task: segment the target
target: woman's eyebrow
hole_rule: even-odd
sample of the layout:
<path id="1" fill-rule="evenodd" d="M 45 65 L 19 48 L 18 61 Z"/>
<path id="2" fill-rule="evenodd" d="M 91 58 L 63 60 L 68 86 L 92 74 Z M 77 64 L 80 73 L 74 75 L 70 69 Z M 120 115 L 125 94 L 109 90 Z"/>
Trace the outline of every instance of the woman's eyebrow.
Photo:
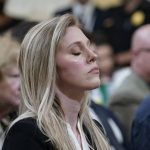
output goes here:
<path id="1" fill-rule="evenodd" d="M 77 45 L 78 46 L 82 46 L 83 44 L 81 43 L 83 42 L 77 41 L 72 43 L 66 48 L 72 48 L 72 47 Z"/>
<path id="2" fill-rule="evenodd" d="M 72 43 L 66 48 L 70 48 L 77 45 L 80 46 L 84 47 L 84 45 L 81 41 L 77 41 Z M 88 39 L 87 39 L 86 43 L 89 47 L 91 45 L 91 41 Z"/>

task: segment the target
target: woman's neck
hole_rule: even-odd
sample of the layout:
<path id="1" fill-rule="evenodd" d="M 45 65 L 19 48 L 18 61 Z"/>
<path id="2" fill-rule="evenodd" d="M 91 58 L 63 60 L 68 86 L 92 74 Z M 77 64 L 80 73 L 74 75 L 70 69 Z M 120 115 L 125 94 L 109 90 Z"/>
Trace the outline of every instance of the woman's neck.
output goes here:
<path id="1" fill-rule="evenodd" d="M 56 93 L 59 98 L 60 102 L 65 118 L 65 119 L 70 125 L 73 130 L 76 130 L 78 117 L 79 112 L 81 108 L 82 100 L 78 100 L 72 99 L 66 95 L 57 88 L 56 89 Z"/>

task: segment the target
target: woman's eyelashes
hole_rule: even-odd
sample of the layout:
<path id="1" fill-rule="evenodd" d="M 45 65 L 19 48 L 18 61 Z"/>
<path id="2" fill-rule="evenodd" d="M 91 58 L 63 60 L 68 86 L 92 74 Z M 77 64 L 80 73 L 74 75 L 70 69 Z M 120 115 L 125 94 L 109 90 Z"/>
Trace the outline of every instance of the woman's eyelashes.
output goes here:
<path id="1" fill-rule="evenodd" d="M 72 52 L 72 55 L 77 56 L 78 56 L 82 53 L 80 52 Z"/>
<path id="2" fill-rule="evenodd" d="M 95 48 L 93 44 L 89 43 L 85 46 L 83 45 L 78 45 L 74 46 L 71 50 L 71 54 L 75 56 L 78 56 L 82 54 L 83 53 L 88 53 L 89 50 L 95 52 Z"/>
<path id="3" fill-rule="evenodd" d="M 79 56 L 81 54 L 82 50 L 82 48 L 78 46 L 75 46 L 75 47 L 71 49 L 71 54 L 75 56 Z"/>

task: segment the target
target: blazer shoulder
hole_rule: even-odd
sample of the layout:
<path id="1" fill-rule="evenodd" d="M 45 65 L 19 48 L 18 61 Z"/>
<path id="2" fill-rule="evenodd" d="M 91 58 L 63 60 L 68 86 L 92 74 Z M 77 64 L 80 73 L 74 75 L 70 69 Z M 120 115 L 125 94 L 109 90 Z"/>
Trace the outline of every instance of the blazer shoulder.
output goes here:
<path id="1" fill-rule="evenodd" d="M 9 132 L 12 132 L 17 130 L 20 131 L 21 129 L 21 131 L 26 133 L 27 134 L 31 134 L 36 130 L 38 130 L 38 127 L 36 123 L 36 120 L 32 118 L 24 118 L 26 119 L 22 119 L 13 124 L 10 129 Z"/>
<path id="2" fill-rule="evenodd" d="M 26 118 L 21 120 L 20 120 L 15 123 L 12 125 L 7 133 L 6 137 L 4 141 L 3 148 L 2 150 L 17 150 L 19 149 L 24 150 L 28 149 L 29 150 L 35 149 L 37 150 L 41 150 L 53 147 L 52 143 L 47 141 L 48 139 L 41 131 L 38 127 L 35 119 L 31 118 Z"/>

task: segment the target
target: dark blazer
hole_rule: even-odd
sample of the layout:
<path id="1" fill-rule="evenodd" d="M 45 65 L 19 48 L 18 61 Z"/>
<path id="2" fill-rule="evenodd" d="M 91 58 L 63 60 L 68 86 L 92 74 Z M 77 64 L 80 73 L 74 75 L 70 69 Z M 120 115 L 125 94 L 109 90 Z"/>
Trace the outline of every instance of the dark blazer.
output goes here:
<path id="1" fill-rule="evenodd" d="M 149 150 L 150 148 L 150 94 L 149 96 L 145 98 L 141 105 L 139 107 L 135 115 L 132 126 L 131 138 L 132 148 L 134 150 Z"/>
<path id="2" fill-rule="evenodd" d="M 95 113 L 101 122 L 101 124 L 102 124 L 108 138 L 109 142 L 114 149 L 117 150 L 129 150 L 130 148 L 129 142 L 127 141 L 127 137 L 125 136 L 125 132 L 123 127 L 121 123 L 119 122 L 118 118 L 114 115 L 112 111 L 105 107 L 101 105 L 96 104 L 95 102 L 91 101 L 91 107 L 92 109 Z M 114 125 L 117 127 L 120 132 L 120 133 L 122 140 L 118 140 L 118 138 L 117 138 Z M 112 124 L 113 121 L 113 126 Z"/>
<path id="3" fill-rule="evenodd" d="M 113 46 L 114 52 L 116 54 L 128 51 L 130 48 L 131 39 L 132 35 L 136 29 L 145 24 L 150 23 L 150 2 L 148 2 L 145 0 L 141 0 L 141 2 L 132 12 L 128 12 L 126 11 L 124 6 L 121 6 L 109 9 L 106 11 L 107 13 L 103 22 L 104 26 L 103 25 L 103 30 L 107 36 L 111 45 Z M 138 21 L 136 21 L 136 18 L 138 18 Z"/>
<path id="4" fill-rule="evenodd" d="M 97 6 L 96 8 L 95 6 L 93 16 L 93 21 L 94 23 L 92 31 L 95 32 L 100 32 L 101 28 L 100 27 L 102 23 L 102 21 L 104 17 L 104 11 L 100 10 Z M 54 16 L 58 16 L 63 15 L 69 13 L 73 14 L 72 13 L 72 7 L 71 6 L 66 8 L 65 8 L 59 11 L 56 11 L 54 14 Z"/>
<path id="5" fill-rule="evenodd" d="M 9 131 L 6 137 L 3 145 L 2 150 L 56 150 L 55 144 L 54 146 L 50 141 L 47 141 L 48 138 L 42 133 L 38 127 L 35 119 L 31 118 L 25 118 L 27 119 L 23 119 L 14 124 Z M 91 138 L 87 129 L 83 126 L 84 131 L 87 138 L 87 142 L 92 146 L 95 146 L 93 145 L 92 145 Z"/>

